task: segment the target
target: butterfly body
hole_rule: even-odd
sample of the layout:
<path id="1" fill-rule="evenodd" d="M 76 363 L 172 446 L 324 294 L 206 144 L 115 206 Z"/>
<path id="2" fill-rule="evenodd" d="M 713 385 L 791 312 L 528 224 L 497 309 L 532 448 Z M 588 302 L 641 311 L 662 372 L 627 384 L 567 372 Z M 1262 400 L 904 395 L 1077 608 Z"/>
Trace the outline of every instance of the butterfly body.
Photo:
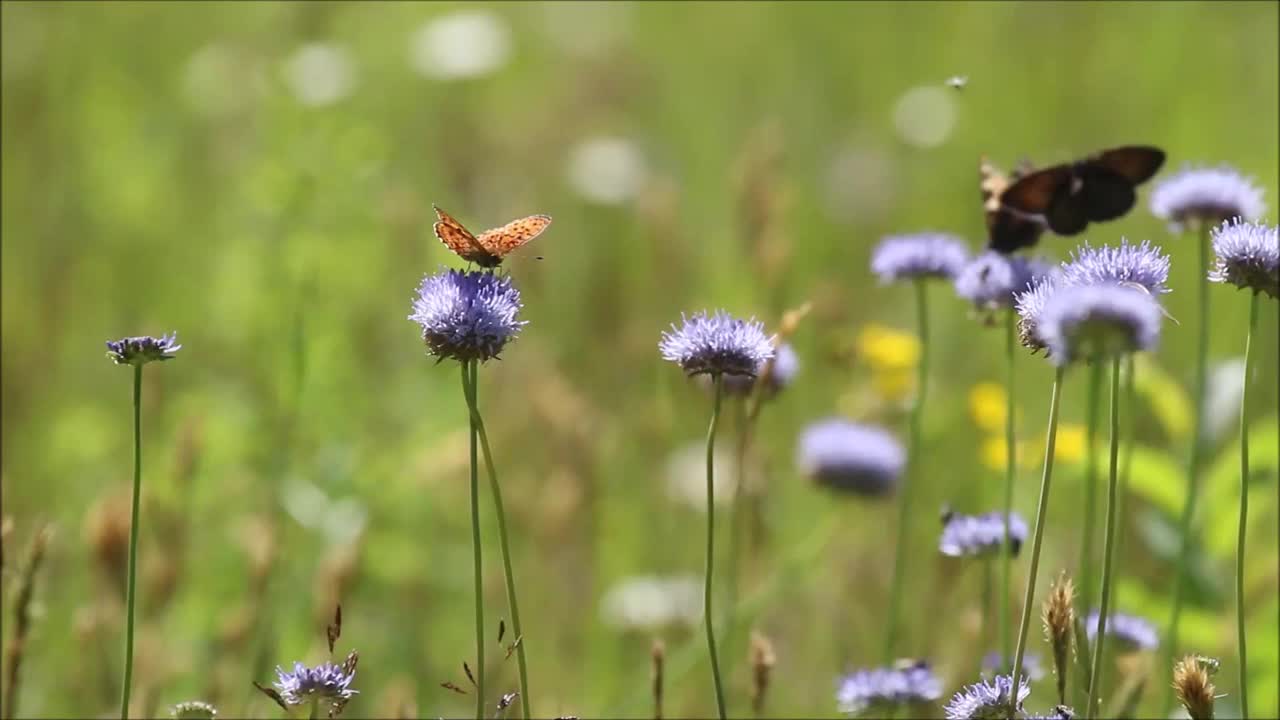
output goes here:
<path id="1" fill-rule="evenodd" d="M 1126 146 L 1103 151 L 1084 159 L 1037 170 L 1012 181 L 996 196 L 999 209 L 1042 218 L 1046 226 L 1057 235 L 1072 236 L 1083 232 L 1090 222 L 1103 222 L 1116 219 L 1127 213 L 1136 204 L 1136 187 L 1150 179 L 1164 163 L 1166 153 L 1152 146 Z M 1036 244 L 1030 235 L 1015 237 L 1007 233 L 1000 238 L 992 237 L 992 247 L 1002 253 Z"/>
<path id="2" fill-rule="evenodd" d="M 463 259 L 485 268 L 496 268 L 509 253 L 526 244 L 542 233 L 553 219 L 546 215 L 533 215 L 515 220 L 501 227 L 488 230 L 477 235 L 472 233 L 448 213 L 437 206 L 433 206 L 438 219 L 433 228 L 436 235 L 446 247 Z"/>

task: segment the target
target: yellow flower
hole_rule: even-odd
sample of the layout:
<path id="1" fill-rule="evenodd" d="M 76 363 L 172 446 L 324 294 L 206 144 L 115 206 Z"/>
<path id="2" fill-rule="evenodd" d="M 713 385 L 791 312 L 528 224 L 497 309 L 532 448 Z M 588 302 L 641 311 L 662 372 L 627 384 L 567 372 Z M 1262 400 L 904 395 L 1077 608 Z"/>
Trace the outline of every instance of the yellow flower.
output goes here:
<path id="1" fill-rule="evenodd" d="M 873 385 L 877 394 L 886 400 L 893 401 L 900 401 L 910 398 L 914 391 L 915 379 L 912 373 L 908 370 L 886 370 L 876 371 L 873 376 Z"/>
<path id="2" fill-rule="evenodd" d="M 1086 436 L 1085 429 L 1081 424 L 1060 424 L 1057 432 L 1056 445 L 1056 460 L 1070 462 L 1080 462 L 1085 458 L 1086 448 Z"/>
<path id="3" fill-rule="evenodd" d="M 1007 444 L 1004 437 L 999 435 L 989 435 L 983 442 L 980 448 L 981 461 L 987 468 L 998 471 L 1005 470 L 1006 464 Z"/>
<path id="4" fill-rule="evenodd" d="M 1007 402 L 1007 397 L 1003 386 L 992 382 L 983 382 L 973 386 L 969 394 L 969 406 L 971 415 L 978 428 L 988 432 L 1003 432 L 1007 416 L 1006 410 Z"/>
<path id="5" fill-rule="evenodd" d="M 900 371 L 913 369 L 919 361 L 920 351 L 919 342 L 915 335 L 872 323 L 862 327 L 857 339 L 857 347 L 860 356 L 864 357 L 874 371 L 886 371 L 895 370 Z"/>

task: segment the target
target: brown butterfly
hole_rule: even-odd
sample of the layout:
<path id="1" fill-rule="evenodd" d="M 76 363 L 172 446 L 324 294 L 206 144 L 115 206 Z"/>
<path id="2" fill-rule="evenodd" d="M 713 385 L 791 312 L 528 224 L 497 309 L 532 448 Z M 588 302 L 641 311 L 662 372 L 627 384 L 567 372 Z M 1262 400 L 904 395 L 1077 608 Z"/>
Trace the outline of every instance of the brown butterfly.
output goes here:
<path id="1" fill-rule="evenodd" d="M 1058 235 L 1071 236 L 1083 232 L 1089 222 L 1102 222 L 1116 219 L 1127 213 L 1136 203 L 1136 186 L 1150 179 L 1162 166 L 1166 156 L 1163 150 L 1150 146 L 1127 146 L 1102 151 L 1082 160 L 1041 169 L 1024 176 L 1013 182 L 999 195 L 1000 206 L 1027 215 L 1042 216 L 1048 228 Z"/>
<path id="2" fill-rule="evenodd" d="M 990 248 L 998 252 L 1007 254 L 1020 248 L 1034 246 L 1046 228 L 1044 221 L 1039 216 L 1026 214 L 1001 205 L 1001 196 L 1010 185 L 1034 170 L 1028 161 L 1024 161 L 1006 176 L 983 156 L 979 165 L 980 187 Z"/>
<path id="3" fill-rule="evenodd" d="M 534 215 L 515 220 L 503 226 L 474 235 L 449 214 L 433 204 L 438 219 L 434 226 L 434 232 L 443 244 L 463 259 L 486 268 L 497 267 L 508 254 L 537 237 L 550 225 L 552 218 L 546 215 Z"/>

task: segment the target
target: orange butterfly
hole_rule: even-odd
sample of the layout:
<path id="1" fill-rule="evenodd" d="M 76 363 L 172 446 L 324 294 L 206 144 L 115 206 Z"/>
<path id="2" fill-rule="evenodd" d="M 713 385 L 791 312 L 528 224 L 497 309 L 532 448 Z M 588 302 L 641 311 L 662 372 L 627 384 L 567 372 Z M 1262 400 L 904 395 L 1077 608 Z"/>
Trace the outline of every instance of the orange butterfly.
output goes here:
<path id="1" fill-rule="evenodd" d="M 539 236 L 553 220 L 550 216 L 538 214 L 515 220 L 501 227 L 485 231 L 477 236 L 468 231 L 464 226 L 442 209 L 433 205 L 438 219 L 434 226 L 434 232 L 443 244 L 463 259 L 486 268 L 497 267 L 508 254 Z"/>

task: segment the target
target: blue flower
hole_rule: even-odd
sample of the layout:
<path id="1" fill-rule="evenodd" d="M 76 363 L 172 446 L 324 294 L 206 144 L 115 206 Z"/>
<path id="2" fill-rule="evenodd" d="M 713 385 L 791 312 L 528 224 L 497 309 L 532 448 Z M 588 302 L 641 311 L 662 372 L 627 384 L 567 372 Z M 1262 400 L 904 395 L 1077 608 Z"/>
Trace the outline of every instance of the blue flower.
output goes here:
<path id="1" fill-rule="evenodd" d="M 424 278 L 413 301 L 413 312 L 408 318 L 421 326 L 423 338 L 429 353 L 441 359 L 455 359 L 464 362 L 474 360 L 485 361 L 497 357 L 508 342 L 515 338 L 525 322 L 516 319 L 522 306 L 520 294 L 508 277 L 482 271 L 467 272 L 449 269 Z"/>
<path id="2" fill-rule="evenodd" d="M 939 542 L 939 548 L 942 554 L 953 557 L 978 556 L 994 554 L 1000 550 L 1005 537 L 1004 513 L 990 512 L 975 516 L 948 514 L 944 519 L 944 525 Z M 1027 536 L 1027 524 L 1017 513 L 1009 513 L 1009 536 L 1013 554 L 1017 555 Z"/>
<path id="3" fill-rule="evenodd" d="M 927 232 L 918 234 L 889 236 L 883 239 L 873 252 L 871 262 L 871 270 L 885 283 L 907 279 L 941 278 L 954 279 L 968 260 L 968 253 L 962 240 L 949 234 Z"/>
<path id="4" fill-rule="evenodd" d="M 1123 239 L 1118 247 L 1105 246 L 1094 248 L 1087 244 L 1072 252 L 1072 261 L 1063 264 L 1064 285 L 1131 284 L 1141 287 L 1154 296 L 1170 292 L 1167 286 L 1170 264 L 1169 256 L 1146 241 L 1134 245 Z"/>
<path id="5" fill-rule="evenodd" d="M 349 687 L 355 676 L 354 663 L 349 659 L 343 666 L 327 662 L 310 669 L 300 662 L 295 662 L 293 671 L 287 672 L 277 665 L 276 671 L 279 679 L 274 683 L 279 692 L 280 698 L 286 704 L 292 706 L 300 705 L 316 701 L 326 702 L 339 707 L 359 692 Z"/>
<path id="6" fill-rule="evenodd" d="M 1004 720 L 1021 712 L 1023 702 L 1030 693 L 1030 689 L 1025 678 L 1021 679 L 1015 696 L 1012 677 L 1001 675 L 989 682 L 983 681 L 970 685 L 954 695 L 944 711 L 948 720 Z"/>
<path id="7" fill-rule="evenodd" d="M 1044 669 L 1042 665 L 1040 656 L 1035 653 L 1028 652 L 1024 654 L 1022 666 L 1022 675 L 1032 683 L 1044 677 Z M 983 673 L 998 674 L 1004 667 L 1006 663 L 1000 652 L 992 651 L 983 656 L 982 667 Z"/>
<path id="8" fill-rule="evenodd" d="M 1209 279 L 1216 282 L 1233 284 L 1240 288 L 1265 293 L 1273 298 L 1280 298 L 1280 237 L 1277 226 L 1268 227 L 1236 218 L 1215 228 L 1212 235 L 1212 243 L 1216 258 L 1215 263 L 1209 274 Z"/>
<path id="9" fill-rule="evenodd" d="M 723 311 L 717 311 L 713 316 L 701 311 L 690 317 L 682 317 L 682 327 L 672 326 L 672 330 L 663 333 L 659 348 L 664 359 L 677 363 L 689 376 L 703 373 L 748 376 L 753 377 L 764 362 L 773 356 L 774 350 L 771 340 L 765 334 L 763 325 L 754 319 L 740 320 Z"/>
<path id="10" fill-rule="evenodd" d="M 1008 256 L 988 250 L 963 266 L 955 280 L 955 288 L 958 295 L 982 309 L 991 309 L 1013 307 L 1016 294 L 1025 290 L 1035 280 L 1054 271 L 1054 267 L 1041 260 L 1015 256 Z"/>
<path id="11" fill-rule="evenodd" d="M 1107 357 L 1150 349 L 1155 346 L 1159 337 L 1163 311 L 1153 297 L 1144 291 L 1119 285 L 1092 285 L 1088 286 L 1069 286 L 1052 293 L 1047 299 L 1036 323 L 1036 331 L 1047 347 L 1052 361 L 1060 367 L 1082 358 Z"/>
<path id="12" fill-rule="evenodd" d="M 869 710 L 885 712 L 901 706 L 933 702 L 941 696 L 941 682 L 926 663 L 921 661 L 889 668 L 878 668 L 858 670 L 841 678 L 836 694 L 837 705 L 840 712 L 850 715 L 860 714 Z"/>
<path id="13" fill-rule="evenodd" d="M 803 431 L 798 441 L 797 464 L 802 474 L 811 478 L 821 485 L 837 490 L 865 496 L 882 496 L 892 492 L 905 466 L 906 458 L 903 448 L 894 436 L 881 428 L 857 424 L 839 418 L 820 421 L 812 424 Z"/>
<path id="14" fill-rule="evenodd" d="M 1237 216 L 1252 221 L 1260 219 L 1266 209 L 1261 188 L 1233 168 L 1223 165 L 1218 167 L 1186 167 L 1179 172 L 1164 179 L 1155 186 L 1150 197 L 1150 209 L 1155 216 L 1180 229 L 1193 220 L 1215 224 Z"/>
<path id="15" fill-rule="evenodd" d="M 791 344 L 781 343 L 776 348 L 768 374 L 761 379 L 762 389 L 767 396 L 775 395 L 791 383 L 799 369 L 799 359 Z M 724 376 L 723 390 L 728 394 L 744 396 L 749 394 L 756 381 L 756 376 L 732 374 Z M 763 371 L 768 362 L 763 360 L 757 367 L 756 375 Z"/>
<path id="16" fill-rule="evenodd" d="M 1059 275 L 1050 273 L 1033 282 L 1029 288 L 1015 296 L 1015 309 L 1019 316 L 1018 327 L 1021 344 L 1035 352 L 1046 348 L 1046 343 L 1040 332 L 1040 317 L 1048 300 L 1063 284 Z"/>
<path id="17" fill-rule="evenodd" d="M 172 359 L 174 355 L 182 346 L 176 343 L 176 333 L 158 337 L 149 336 L 127 337 L 119 340 L 106 342 L 108 350 L 107 356 L 117 364 L 124 365 L 142 365 L 152 361 L 160 361 Z"/>
<path id="18" fill-rule="evenodd" d="M 1155 626 L 1144 618 L 1119 612 L 1112 612 L 1108 617 L 1105 631 L 1108 637 L 1120 641 L 1123 649 L 1131 651 L 1154 650 L 1159 646 L 1159 639 Z M 1097 634 L 1098 611 L 1095 609 L 1090 612 L 1085 620 L 1085 626 L 1090 642 L 1093 642 Z"/>

